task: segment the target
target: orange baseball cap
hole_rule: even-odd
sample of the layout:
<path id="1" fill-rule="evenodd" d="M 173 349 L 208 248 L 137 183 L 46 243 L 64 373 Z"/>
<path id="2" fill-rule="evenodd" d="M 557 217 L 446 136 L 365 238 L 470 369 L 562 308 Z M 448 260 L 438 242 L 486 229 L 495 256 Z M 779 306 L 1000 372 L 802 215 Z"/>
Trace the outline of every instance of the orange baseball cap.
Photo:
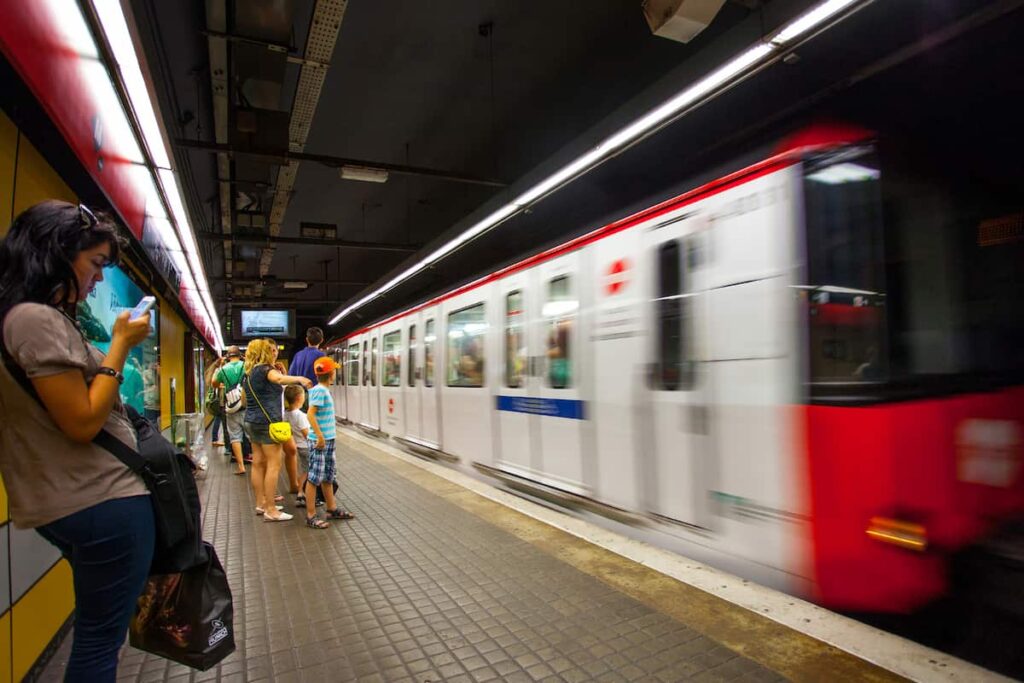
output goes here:
<path id="1" fill-rule="evenodd" d="M 327 375 L 332 371 L 340 367 L 330 356 L 324 356 L 314 361 L 314 373 L 318 375 Z"/>

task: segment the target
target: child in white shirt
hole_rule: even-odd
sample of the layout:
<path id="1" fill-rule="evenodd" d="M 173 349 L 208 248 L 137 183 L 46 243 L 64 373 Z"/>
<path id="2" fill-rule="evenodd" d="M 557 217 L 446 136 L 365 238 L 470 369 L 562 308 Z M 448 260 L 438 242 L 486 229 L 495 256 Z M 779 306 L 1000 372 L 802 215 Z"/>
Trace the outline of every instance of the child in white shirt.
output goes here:
<path id="1" fill-rule="evenodd" d="M 295 502 L 298 507 L 305 507 L 304 484 L 309 464 L 309 448 L 308 437 L 310 429 L 310 423 L 306 414 L 301 409 L 305 401 L 306 396 L 305 391 L 301 385 L 287 385 L 284 394 L 286 411 L 285 418 L 291 425 L 292 435 L 297 450 L 300 468 L 300 476 L 302 483 Z"/>

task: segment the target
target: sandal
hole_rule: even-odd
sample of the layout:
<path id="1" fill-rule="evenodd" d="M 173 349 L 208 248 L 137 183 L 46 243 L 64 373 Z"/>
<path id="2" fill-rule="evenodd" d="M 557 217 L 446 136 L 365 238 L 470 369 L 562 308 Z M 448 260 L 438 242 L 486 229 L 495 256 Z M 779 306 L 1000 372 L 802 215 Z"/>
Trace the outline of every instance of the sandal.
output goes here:
<path id="1" fill-rule="evenodd" d="M 284 500 L 284 496 L 279 494 L 274 496 L 274 502 L 276 503 L 281 502 Z"/>
<path id="2" fill-rule="evenodd" d="M 306 517 L 306 526 L 313 529 L 326 529 L 330 527 L 325 521 L 321 520 L 315 516 L 311 517 Z"/>
<path id="3" fill-rule="evenodd" d="M 296 496 L 295 503 L 296 507 L 305 507 L 306 503 L 306 499 L 305 496 L 300 495 Z"/>
<path id="4" fill-rule="evenodd" d="M 328 519 L 347 520 L 351 520 L 355 518 L 354 514 L 346 510 L 342 510 L 340 507 L 333 510 L 326 510 L 325 514 Z"/>
<path id="5" fill-rule="evenodd" d="M 245 475 L 247 472 L 247 470 L 243 468 L 239 470 L 237 470 L 232 474 L 237 475 Z"/>
<path id="6" fill-rule="evenodd" d="M 264 515 L 264 522 L 284 522 L 293 519 L 293 515 L 288 513 L 281 512 L 276 516 Z"/>
<path id="7" fill-rule="evenodd" d="M 265 509 L 264 509 L 260 507 L 256 507 L 255 509 L 257 517 L 265 514 Z M 277 505 L 274 506 L 278 511 L 283 510 L 283 506 Z"/>

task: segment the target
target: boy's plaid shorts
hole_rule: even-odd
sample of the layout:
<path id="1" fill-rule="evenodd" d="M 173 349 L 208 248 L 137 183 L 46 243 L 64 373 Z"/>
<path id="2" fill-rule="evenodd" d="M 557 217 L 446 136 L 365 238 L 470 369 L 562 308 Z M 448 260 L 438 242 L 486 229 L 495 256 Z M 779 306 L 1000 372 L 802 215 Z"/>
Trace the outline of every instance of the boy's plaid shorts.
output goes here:
<path id="1" fill-rule="evenodd" d="M 335 467 L 335 439 L 326 440 L 326 447 L 322 450 L 312 446 L 309 451 L 309 459 L 308 480 L 311 484 L 318 485 L 327 482 L 333 482 L 336 476 Z"/>

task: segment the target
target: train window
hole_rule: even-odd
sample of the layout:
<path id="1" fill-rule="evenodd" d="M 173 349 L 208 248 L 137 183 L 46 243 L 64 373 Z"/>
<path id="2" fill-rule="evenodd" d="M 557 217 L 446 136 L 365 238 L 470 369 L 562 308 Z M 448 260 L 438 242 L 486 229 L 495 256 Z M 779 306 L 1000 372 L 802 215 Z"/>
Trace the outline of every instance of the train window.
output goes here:
<path id="1" fill-rule="evenodd" d="M 377 386 L 378 376 L 378 341 L 376 337 L 373 337 L 371 344 L 371 350 L 370 365 L 371 369 L 370 374 L 370 386 Z"/>
<path id="2" fill-rule="evenodd" d="M 809 326 L 810 382 L 875 382 L 884 380 L 888 375 L 885 333 L 884 259 L 878 162 L 870 147 L 846 149 L 805 163 L 804 172 L 805 217 L 809 279 L 802 294 Z"/>
<path id="3" fill-rule="evenodd" d="M 362 367 L 363 371 L 362 376 L 362 385 L 365 386 L 369 384 L 369 372 L 370 368 L 368 350 L 368 343 L 365 339 L 362 346 Z"/>
<path id="4" fill-rule="evenodd" d="M 447 384 L 452 387 L 482 387 L 484 375 L 484 345 L 487 326 L 483 304 L 481 303 L 450 313 L 448 319 L 448 361 Z"/>
<path id="5" fill-rule="evenodd" d="M 507 387 L 514 388 L 521 388 L 524 384 L 524 378 L 527 361 L 527 354 L 526 339 L 524 327 L 523 295 L 521 290 L 517 290 L 508 294 L 506 298 L 505 349 L 505 382 Z"/>
<path id="6" fill-rule="evenodd" d="M 570 276 L 560 276 L 549 281 L 547 301 L 542 310 L 542 315 L 547 321 L 548 334 L 547 343 L 547 352 L 548 366 L 547 379 L 549 387 L 559 389 L 570 388 L 572 384 L 572 361 L 570 341 L 575 318 L 579 303 L 572 293 Z"/>
<path id="7" fill-rule="evenodd" d="M 359 386 L 359 346 L 357 342 L 356 344 L 349 345 L 347 362 L 348 382 L 349 386 Z"/>
<path id="8" fill-rule="evenodd" d="M 383 382 L 383 386 L 394 387 L 401 386 L 401 357 L 402 353 L 401 344 L 401 331 L 397 330 L 383 336 L 383 369 L 384 373 Z"/>
<path id="9" fill-rule="evenodd" d="M 687 326 L 690 309 L 690 301 L 685 289 L 685 273 L 682 249 L 677 240 L 662 243 L 658 251 L 658 276 L 657 309 L 658 329 L 657 340 L 658 346 L 656 388 L 668 391 L 692 388 L 694 373 L 692 363 L 688 361 Z"/>
<path id="10" fill-rule="evenodd" d="M 432 318 L 425 322 L 424 351 L 424 381 L 426 387 L 434 387 L 434 350 L 436 338 L 435 335 L 435 322 Z"/>
<path id="11" fill-rule="evenodd" d="M 415 352 L 416 348 L 416 325 L 409 326 L 409 337 L 407 382 L 409 387 L 414 387 L 416 378 Z"/>

